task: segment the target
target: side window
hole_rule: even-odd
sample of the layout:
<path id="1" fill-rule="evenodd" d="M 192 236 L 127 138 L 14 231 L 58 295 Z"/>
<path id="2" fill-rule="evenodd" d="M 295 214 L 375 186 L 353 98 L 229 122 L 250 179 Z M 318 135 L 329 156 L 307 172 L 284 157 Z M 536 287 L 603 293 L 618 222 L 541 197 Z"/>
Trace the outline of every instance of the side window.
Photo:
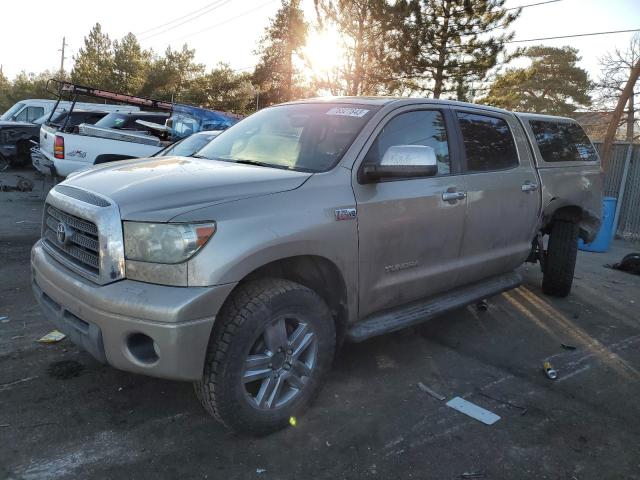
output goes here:
<path id="1" fill-rule="evenodd" d="M 37 119 L 44 115 L 44 108 L 42 107 L 37 107 L 31 106 L 27 108 L 27 117 L 26 121 L 31 122 L 32 122 Z"/>
<path id="2" fill-rule="evenodd" d="M 27 121 L 27 117 L 28 107 L 23 109 L 15 116 L 15 121 L 22 122 L 23 122 Z"/>
<path id="3" fill-rule="evenodd" d="M 451 162 L 447 140 L 447 134 L 443 115 L 440 111 L 432 110 L 424 110 L 422 111 L 413 111 L 401 114 L 390 120 L 381 131 L 367 153 L 363 163 L 370 164 L 379 164 L 387 149 L 392 146 L 405 145 L 421 145 L 433 147 L 436 154 L 438 166 L 438 175 L 449 175 Z"/>
<path id="4" fill-rule="evenodd" d="M 467 172 L 478 172 L 507 169 L 518 165 L 518 159 L 516 147 L 510 130 L 506 121 L 500 118 L 470 113 L 458 112 L 457 116 L 463 138 L 467 162 Z"/>
<path id="5" fill-rule="evenodd" d="M 543 159 L 546 162 L 579 161 L 597 161 L 598 157 L 595 149 L 582 129 L 577 123 L 569 122 L 561 122 L 533 120 L 529 122 L 533 132 L 539 149 Z"/>

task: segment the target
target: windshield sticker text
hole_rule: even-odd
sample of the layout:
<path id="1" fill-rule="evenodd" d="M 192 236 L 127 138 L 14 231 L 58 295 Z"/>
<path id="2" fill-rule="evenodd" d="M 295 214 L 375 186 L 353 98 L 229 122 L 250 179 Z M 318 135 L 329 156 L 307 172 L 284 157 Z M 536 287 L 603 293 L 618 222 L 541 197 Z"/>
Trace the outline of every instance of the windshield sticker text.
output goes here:
<path id="1" fill-rule="evenodd" d="M 345 107 L 335 107 L 326 112 L 327 115 L 335 115 L 357 117 L 363 117 L 370 111 L 366 109 L 353 108 Z"/>

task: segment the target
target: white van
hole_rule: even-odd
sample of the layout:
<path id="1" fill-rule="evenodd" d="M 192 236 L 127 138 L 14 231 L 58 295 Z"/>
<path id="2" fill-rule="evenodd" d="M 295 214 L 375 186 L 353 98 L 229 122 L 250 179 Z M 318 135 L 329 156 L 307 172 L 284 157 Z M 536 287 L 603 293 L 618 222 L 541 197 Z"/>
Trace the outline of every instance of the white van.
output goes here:
<path id="1" fill-rule="evenodd" d="M 11 121 L 32 123 L 37 119 L 51 113 L 56 104 L 56 100 L 44 99 L 26 99 L 16 103 L 3 114 L 0 117 L 0 121 Z M 77 102 L 74 108 L 86 110 L 97 110 L 109 112 L 113 112 L 117 111 L 124 112 L 138 112 L 140 107 L 127 105 L 116 105 L 97 103 L 87 103 Z M 72 102 L 64 101 L 60 101 L 56 111 L 63 111 L 71 108 Z"/>

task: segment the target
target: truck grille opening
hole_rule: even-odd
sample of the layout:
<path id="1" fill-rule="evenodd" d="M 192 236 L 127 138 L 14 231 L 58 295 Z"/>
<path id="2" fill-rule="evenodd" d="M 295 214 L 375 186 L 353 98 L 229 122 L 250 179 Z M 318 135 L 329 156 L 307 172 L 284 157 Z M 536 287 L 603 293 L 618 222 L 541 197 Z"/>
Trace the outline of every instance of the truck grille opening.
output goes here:
<path id="1" fill-rule="evenodd" d="M 73 216 L 47 204 L 45 208 L 43 231 L 43 239 L 50 252 L 61 262 L 80 269 L 91 276 L 99 277 L 100 262 L 98 229 L 96 225 L 90 221 Z"/>

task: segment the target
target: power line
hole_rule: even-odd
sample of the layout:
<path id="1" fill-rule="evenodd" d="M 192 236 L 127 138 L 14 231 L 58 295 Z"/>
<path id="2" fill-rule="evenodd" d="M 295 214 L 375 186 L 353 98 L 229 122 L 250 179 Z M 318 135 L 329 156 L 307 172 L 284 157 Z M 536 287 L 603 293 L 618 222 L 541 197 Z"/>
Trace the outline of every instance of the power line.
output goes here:
<path id="1" fill-rule="evenodd" d="M 145 41 L 174 29 L 187 23 L 197 19 L 202 15 L 206 14 L 223 6 L 229 3 L 232 0 L 219 0 L 215 5 L 211 6 L 208 10 L 201 12 L 198 16 L 191 18 L 185 20 L 181 22 L 171 26 L 165 29 L 147 36 L 141 40 Z"/>
<path id="2" fill-rule="evenodd" d="M 542 5 L 551 3 L 555 3 L 563 0 L 546 0 L 548 1 L 544 1 L 536 3 L 518 6 L 519 7 L 512 7 L 504 9 L 506 10 L 513 10 L 522 9 L 530 7 Z"/>
<path id="3" fill-rule="evenodd" d="M 640 29 L 629 29 L 627 30 L 622 30 L 599 32 L 594 32 L 578 34 L 558 36 L 548 37 L 543 37 L 530 39 L 516 40 L 507 41 L 504 43 L 520 43 L 536 41 L 549 40 L 580 37 L 601 35 L 623 33 L 636 32 L 640 31 Z"/>
<path id="4" fill-rule="evenodd" d="M 217 0 L 201 8 L 188 13 L 182 16 L 160 25 L 153 27 L 141 32 L 135 34 L 138 36 L 141 36 L 145 34 L 176 22 L 191 16 L 205 10 L 221 0 Z"/>
<path id="5" fill-rule="evenodd" d="M 270 0 L 261 4 L 254 8 L 237 15 L 226 20 L 189 34 L 172 40 L 173 41 L 179 41 L 199 34 L 230 22 L 248 14 L 252 13 L 265 6 L 272 3 L 276 2 L 278 0 Z"/>

